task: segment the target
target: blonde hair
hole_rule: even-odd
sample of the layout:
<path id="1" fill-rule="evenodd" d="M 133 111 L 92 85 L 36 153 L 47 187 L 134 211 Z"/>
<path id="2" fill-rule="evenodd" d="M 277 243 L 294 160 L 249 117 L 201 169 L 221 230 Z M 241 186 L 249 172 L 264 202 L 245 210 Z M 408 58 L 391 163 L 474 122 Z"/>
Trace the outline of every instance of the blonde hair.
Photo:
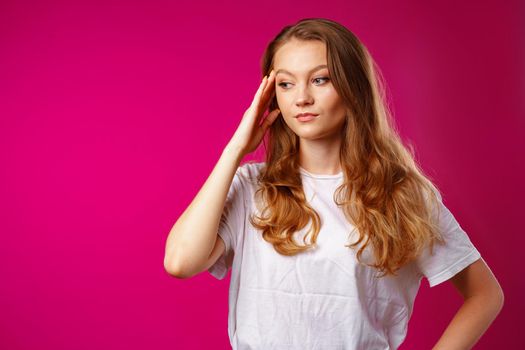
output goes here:
<path id="1" fill-rule="evenodd" d="M 366 48 L 352 32 L 342 25 L 330 20 L 319 18 L 306 18 L 286 27 L 268 44 L 261 61 L 263 75 L 267 75 L 273 68 L 273 59 L 276 51 L 284 44 L 293 38 L 301 40 L 319 40 L 326 44 L 328 69 L 333 86 L 344 102 L 348 111 L 341 135 L 343 141 L 340 151 L 340 159 L 344 175 L 344 181 L 334 194 L 334 201 L 341 207 L 346 217 L 358 229 L 359 239 L 354 243 L 345 246 L 354 249 L 363 242 L 356 255 L 359 262 L 365 248 L 371 243 L 375 262 L 369 265 L 379 270 L 384 275 L 393 274 L 404 265 L 414 260 L 429 243 L 431 250 L 435 241 L 443 242 L 433 213 L 440 195 L 438 189 L 423 173 L 414 159 L 414 151 L 405 147 L 396 130 L 386 102 L 383 80 L 379 69 Z M 277 118 L 269 129 L 266 156 L 266 165 L 262 168 L 258 178 L 259 187 L 255 194 L 261 196 L 265 205 L 260 216 L 250 216 L 250 223 L 262 232 L 262 238 L 273 245 L 277 253 L 290 256 L 306 251 L 314 246 L 320 230 L 321 221 L 317 212 L 307 203 L 301 181 L 298 159 L 299 138 L 286 124 L 282 118 Z M 303 229 L 311 220 L 312 226 L 304 240 L 305 245 L 298 245 L 292 238 L 294 232 Z M 269 111 L 278 107 L 275 97 L 270 103 Z M 311 235 L 310 244 L 305 240 Z"/>

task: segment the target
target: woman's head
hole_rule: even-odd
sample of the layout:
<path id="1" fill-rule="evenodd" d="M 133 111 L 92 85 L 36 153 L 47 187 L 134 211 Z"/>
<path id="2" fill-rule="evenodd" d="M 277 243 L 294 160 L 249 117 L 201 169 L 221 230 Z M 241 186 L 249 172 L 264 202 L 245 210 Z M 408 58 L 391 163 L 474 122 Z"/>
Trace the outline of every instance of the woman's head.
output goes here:
<path id="1" fill-rule="evenodd" d="M 299 146 L 303 143 L 323 139 L 340 140 L 339 157 L 345 180 L 334 194 L 334 200 L 342 209 L 348 219 L 359 231 L 359 240 L 348 247 L 355 247 L 364 242 L 357 255 L 358 259 L 369 243 L 373 246 L 377 267 L 384 272 L 391 273 L 415 258 L 428 243 L 432 246 L 435 239 L 441 242 L 433 214 L 439 192 L 418 166 L 411 151 L 405 147 L 396 130 L 386 101 L 383 82 L 379 69 L 366 48 L 355 35 L 342 25 L 328 19 L 307 18 L 285 27 L 268 45 L 262 59 L 262 72 L 265 76 L 272 70 L 276 71 L 276 93 L 269 106 L 270 111 L 279 108 L 283 118 L 277 118 L 269 128 L 269 148 L 266 154 L 266 166 L 260 174 L 260 193 L 266 206 L 252 224 L 262 231 L 263 238 L 274 245 L 275 249 L 282 254 L 293 255 L 312 247 L 320 230 L 320 218 L 306 200 L 299 170 Z M 292 238 L 293 233 L 311 222 L 313 231 L 310 245 L 298 246 Z M 319 114 L 315 119 L 302 123 L 294 117 L 303 112 Z M 311 71 L 321 65 L 327 67 Z"/>
<path id="2" fill-rule="evenodd" d="M 341 24 L 327 19 L 317 18 L 306 18 L 293 25 L 285 26 L 277 36 L 267 46 L 262 59 L 262 74 L 267 74 L 272 70 L 276 71 L 276 94 L 270 105 L 270 110 L 279 108 L 283 118 L 278 118 L 269 130 L 270 143 L 281 142 L 284 137 L 288 138 L 290 143 L 298 147 L 300 138 L 311 139 L 340 136 L 343 141 L 367 144 L 366 138 L 371 137 L 370 133 L 375 124 L 380 124 L 374 118 L 374 100 L 376 93 L 372 69 L 374 62 L 365 47 L 353 33 Z M 307 122 L 300 122 L 295 116 L 303 112 L 319 113 L 319 117 Z M 320 64 L 328 66 L 316 72 L 309 72 Z M 348 132 L 347 127 L 354 127 L 354 132 Z M 292 74 L 283 74 L 280 70 L 285 70 Z M 361 131 L 356 135 L 357 130 Z"/>
<path id="3" fill-rule="evenodd" d="M 331 81 L 331 76 L 326 57 L 326 44 L 319 40 L 301 40 L 293 38 L 286 42 L 277 49 L 273 58 L 273 68 L 275 72 L 275 97 L 285 124 L 301 139 L 315 140 L 325 138 L 341 138 L 341 130 L 345 122 L 347 113 L 345 104 Z M 313 119 L 307 121 L 297 117 L 301 113 L 312 113 L 316 115 Z"/>

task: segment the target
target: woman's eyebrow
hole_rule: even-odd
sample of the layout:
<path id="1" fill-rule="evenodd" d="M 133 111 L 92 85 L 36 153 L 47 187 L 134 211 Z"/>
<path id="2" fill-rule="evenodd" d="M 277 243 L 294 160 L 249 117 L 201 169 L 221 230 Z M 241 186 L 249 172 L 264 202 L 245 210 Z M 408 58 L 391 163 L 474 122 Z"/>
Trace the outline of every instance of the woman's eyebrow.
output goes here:
<path id="1" fill-rule="evenodd" d="M 323 65 L 319 65 L 310 70 L 308 73 L 312 73 L 323 68 L 328 68 L 326 64 L 321 64 Z M 279 69 L 276 71 L 276 75 L 280 73 L 284 73 L 289 75 L 294 76 L 292 73 L 286 70 L 282 69 Z"/>

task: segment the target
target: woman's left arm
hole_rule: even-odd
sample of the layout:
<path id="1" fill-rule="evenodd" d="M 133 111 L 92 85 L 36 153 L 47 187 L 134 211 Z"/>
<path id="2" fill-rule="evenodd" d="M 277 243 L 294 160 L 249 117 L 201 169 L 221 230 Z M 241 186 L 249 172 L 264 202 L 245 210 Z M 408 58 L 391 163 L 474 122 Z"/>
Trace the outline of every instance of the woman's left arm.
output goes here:
<path id="1" fill-rule="evenodd" d="M 463 270 L 455 275 L 450 280 L 462 296 L 464 300 L 463 304 L 457 312 L 432 350 L 466 350 L 471 349 L 487 329 L 502 309 L 504 302 L 504 295 L 501 287 L 493 274 L 482 258 L 481 258 Z"/>

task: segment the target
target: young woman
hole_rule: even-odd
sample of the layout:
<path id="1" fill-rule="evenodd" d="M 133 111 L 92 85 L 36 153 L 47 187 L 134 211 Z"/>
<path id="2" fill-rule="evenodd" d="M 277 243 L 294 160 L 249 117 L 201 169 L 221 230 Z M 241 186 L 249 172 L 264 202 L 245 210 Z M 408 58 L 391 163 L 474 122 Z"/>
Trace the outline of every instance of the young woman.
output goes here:
<path id="1" fill-rule="evenodd" d="M 397 349 L 405 338 L 414 302 L 422 277 L 426 277 L 431 287 L 449 279 L 466 300 L 433 349 L 470 349 L 485 331 L 503 307 L 503 294 L 499 284 L 475 247 L 443 202 L 439 191 L 417 165 L 412 154 L 403 144 L 395 129 L 388 110 L 379 70 L 364 45 L 344 26 L 326 19 L 310 18 L 285 27 L 268 46 L 262 60 L 263 79 L 240 124 L 203 187 L 172 228 L 166 243 L 165 269 L 178 278 L 187 278 L 207 270 L 218 279 L 223 279 L 231 267 L 228 328 L 232 349 Z M 257 148 L 268 130 L 267 161 L 240 164 L 244 156 Z"/>

